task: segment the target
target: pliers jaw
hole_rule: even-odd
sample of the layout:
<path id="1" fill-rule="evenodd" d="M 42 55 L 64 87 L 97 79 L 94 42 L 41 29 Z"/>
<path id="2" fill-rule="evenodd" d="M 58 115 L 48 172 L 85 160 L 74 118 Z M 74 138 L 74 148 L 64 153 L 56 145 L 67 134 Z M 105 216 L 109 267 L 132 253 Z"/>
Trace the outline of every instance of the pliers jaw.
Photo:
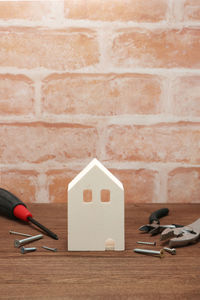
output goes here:
<path id="1" fill-rule="evenodd" d="M 162 232 L 163 230 L 168 229 L 174 229 L 178 227 L 183 227 L 183 225 L 179 225 L 175 224 L 168 225 L 152 224 L 146 224 L 148 225 L 144 225 L 139 228 L 140 231 L 146 232 L 151 234 L 152 236 Z"/>
<path id="2" fill-rule="evenodd" d="M 158 233 L 159 229 L 159 224 L 147 224 L 142 226 L 138 229 L 141 231 L 142 231 L 146 233 L 151 233 L 149 234 L 154 235 Z"/>

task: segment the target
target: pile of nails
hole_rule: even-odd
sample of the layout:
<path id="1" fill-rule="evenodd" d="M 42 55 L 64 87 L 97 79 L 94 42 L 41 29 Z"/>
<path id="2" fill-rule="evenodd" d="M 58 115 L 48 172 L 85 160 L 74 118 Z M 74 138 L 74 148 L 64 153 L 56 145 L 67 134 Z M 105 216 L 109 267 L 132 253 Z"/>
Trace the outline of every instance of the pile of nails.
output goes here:
<path id="1" fill-rule="evenodd" d="M 164 251 L 165 251 L 173 255 L 177 254 L 176 253 L 176 249 L 172 248 L 170 248 L 164 247 L 164 248 L 158 251 L 147 249 L 141 249 L 137 248 L 133 249 L 134 252 L 144 254 L 150 255 L 162 258 L 163 256 L 164 258 Z M 137 244 L 150 245 L 156 246 L 156 242 L 149 242 L 137 241 Z"/>
<path id="2" fill-rule="evenodd" d="M 21 233 L 13 231 L 10 231 L 10 234 L 21 235 L 21 236 L 25 236 L 26 238 L 18 240 L 14 240 L 14 247 L 16 248 L 20 248 L 21 253 L 23 254 L 36 251 L 38 249 L 35 247 L 30 247 L 28 248 L 23 246 L 29 243 L 43 238 L 43 235 L 41 234 L 33 236 L 32 236 L 28 234 Z M 51 251 L 55 252 L 58 250 L 55 248 L 51 248 L 46 246 L 42 246 L 42 248 Z"/>

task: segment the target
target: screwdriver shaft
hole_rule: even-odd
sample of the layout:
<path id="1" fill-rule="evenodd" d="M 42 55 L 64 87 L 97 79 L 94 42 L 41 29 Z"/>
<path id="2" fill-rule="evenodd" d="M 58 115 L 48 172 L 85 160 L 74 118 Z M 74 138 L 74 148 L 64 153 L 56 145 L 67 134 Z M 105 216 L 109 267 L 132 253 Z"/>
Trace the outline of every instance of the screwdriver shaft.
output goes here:
<path id="1" fill-rule="evenodd" d="M 57 240 L 58 240 L 58 236 L 43 225 L 41 224 L 31 217 L 26 218 L 32 223 L 41 229 L 45 232 L 51 237 Z"/>

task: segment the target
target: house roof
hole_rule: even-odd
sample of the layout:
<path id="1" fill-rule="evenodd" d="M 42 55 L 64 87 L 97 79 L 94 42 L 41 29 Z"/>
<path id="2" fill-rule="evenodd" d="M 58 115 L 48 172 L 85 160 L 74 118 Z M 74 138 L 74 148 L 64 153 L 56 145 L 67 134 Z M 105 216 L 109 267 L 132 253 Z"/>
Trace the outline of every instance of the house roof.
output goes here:
<path id="1" fill-rule="evenodd" d="M 72 188 L 93 168 L 97 166 L 100 170 L 112 180 L 119 188 L 123 190 L 123 186 L 121 182 L 105 167 L 104 167 L 102 163 L 101 163 L 95 158 L 71 181 L 68 186 L 68 190 L 70 190 Z"/>

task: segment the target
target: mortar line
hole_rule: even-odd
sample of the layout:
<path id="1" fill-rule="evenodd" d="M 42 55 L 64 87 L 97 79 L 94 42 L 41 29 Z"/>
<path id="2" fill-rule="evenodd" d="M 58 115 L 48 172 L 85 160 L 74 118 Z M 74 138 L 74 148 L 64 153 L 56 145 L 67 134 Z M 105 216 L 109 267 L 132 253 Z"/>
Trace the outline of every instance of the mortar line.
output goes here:
<path id="1" fill-rule="evenodd" d="M 192 164 L 180 162 L 140 162 L 136 161 L 134 162 L 130 161 L 122 162 L 105 159 L 100 159 L 103 164 L 109 169 L 128 170 L 141 170 L 141 169 L 154 171 L 158 171 L 164 170 L 168 173 L 175 169 L 179 168 L 194 169 L 200 169 L 200 164 Z M 40 173 L 44 174 L 50 170 L 73 170 L 71 169 L 77 170 L 87 165 L 93 158 L 87 158 L 74 161 L 67 161 L 66 163 L 52 162 L 47 161 L 40 164 L 28 163 L 20 164 L 22 163 L 10 164 L 0 164 L 0 168 L 2 172 L 9 171 L 31 171 L 29 170 L 35 171 L 40 174 Z"/>
<path id="2" fill-rule="evenodd" d="M 158 29 L 178 29 L 188 27 L 192 28 L 193 27 L 200 27 L 200 21 L 177 21 L 170 18 L 172 16 L 169 16 L 164 20 L 156 22 L 141 22 L 136 20 L 134 21 L 128 20 L 130 21 L 118 21 L 120 20 L 112 21 L 91 20 L 87 19 L 76 19 L 64 18 L 64 10 L 62 16 L 59 20 L 57 17 L 53 20 L 49 19 L 43 20 L 34 20 L 34 21 L 18 19 L 0 20 L 0 27 L 16 27 L 20 28 L 27 27 L 38 29 L 38 28 L 45 29 L 55 29 L 55 30 L 72 28 L 86 28 L 94 30 L 101 28 L 106 29 L 115 29 L 138 28 L 151 30 Z"/>
<path id="3" fill-rule="evenodd" d="M 98 126 L 99 122 L 104 122 L 104 125 L 107 121 L 107 126 L 115 125 L 116 126 L 150 126 L 162 124 L 167 124 L 170 126 L 175 126 L 179 123 L 186 123 L 184 124 L 196 127 L 199 126 L 200 121 L 200 117 L 190 116 L 175 116 L 167 114 L 147 115 L 119 115 L 113 116 L 75 115 L 46 115 L 40 116 L 40 106 L 37 110 L 37 116 L 24 115 L 18 116 L 0 116 L 0 125 L 12 125 L 14 122 L 14 125 L 32 124 L 40 122 L 41 123 L 54 125 L 62 123 L 65 124 L 82 124 L 94 127 Z"/>
<path id="4" fill-rule="evenodd" d="M 99 64 L 98 66 L 86 67 L 81 69 L 73 70 L 59 70 L 40 68 L 41 69 L 36 68 L 30 69 L 22 69 L 14 67 L 0 67 L 0 74 L 24 75 L 31 78 L 40 77 L 40 81 L 41 80 L 48 76 L 53 74 L 56 75 L 66 75 L 70 74 L 85 75 L 110 75 L 114 74 L 119 75 L 135 75 L 139 74 L 144 75 L 170 76 L 173 74 L 177 76 L 187 76 L 200 75 L 200 68 L 196 69 L 186 68 L 179 67 L 181 68 L 141 68 L 137 67 L 127 68 L 122 67 L 120 68 L 111 67 L 103 68 L 103 64 Z"/>

